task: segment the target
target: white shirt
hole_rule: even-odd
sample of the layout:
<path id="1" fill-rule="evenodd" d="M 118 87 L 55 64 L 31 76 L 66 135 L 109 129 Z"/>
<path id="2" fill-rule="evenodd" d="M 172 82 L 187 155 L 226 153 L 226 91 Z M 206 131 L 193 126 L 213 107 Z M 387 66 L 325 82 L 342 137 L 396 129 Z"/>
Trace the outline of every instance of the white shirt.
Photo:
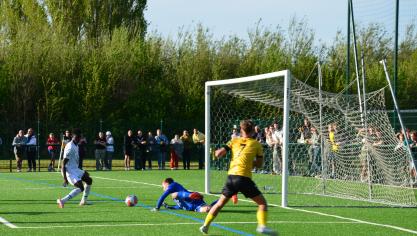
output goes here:
<path id="1" fill-rule="evenodd" d="M 79 147 L 76 145 L 75 145 L 73 141 L 71 141 L 65 146 L 64 153 L 64 159 L 68 159 L 69 160 L 66 165 L 66 171 L 71 174 L 74 173 L 78 172 L 81 170 L 78 168 L 79 162 Z"/>
<path id="2" fill-rule="evenodd" d="M 279 144 L 277 145 L 281 146 L 283 141 L 283 134 L 282 130 L 277 130 L 273 133 L 272 137 L 275 142 L 279 142 Z"/>
<path id="3" fill-rule="evenodd" d="M 114 140 L 112 136 L 107 136 L 106 139 L 106 143 L 107 143 L 106 147 L 106 151 L 109 152 L 114 152 Z"/>

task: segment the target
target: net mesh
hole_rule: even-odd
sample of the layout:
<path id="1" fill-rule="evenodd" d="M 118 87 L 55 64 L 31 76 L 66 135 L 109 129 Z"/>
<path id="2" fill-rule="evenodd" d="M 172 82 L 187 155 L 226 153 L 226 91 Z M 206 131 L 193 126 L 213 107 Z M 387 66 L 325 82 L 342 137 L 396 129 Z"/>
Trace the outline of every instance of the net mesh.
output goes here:
<path id="1" fill-rule="evenodd" d="M 375 91 L 366 95 L 367 110 L 362 114 L 359 110 L 358 96 L 323 92 L 320 100 L 319 90 L 308 85 L 292 77 L 290 90 L 289 163 L 288 205 L 311 205 L 336 204 L 346 205 L 359 204 L 358 201 L 341 201 L 337 199 L 329 201 L 329 197 L 337 197 L 342 199 L 363 200 L 360 204 L 368 205 L 372 202 L 404 206 L 416 206 L 416 196 L 411 186 L 414 180 L 412 173 L 412 160 L 404 145 L 396 136 L 385 111 L 384 90 Z M 224 144 L 232 138 L 234 127 L 238 127 L 240 119 L 253 119 L 260 129 L 257 138 L 264 146 L 265 163 L 263 168 L 253 170 L 253 178 L 270 202 L 279 204 L 281 185 L 281 134 L 284 76 L 255 81 L 215 86 L 211 87 L 210 110 L 210 147 L 212 151 Z M 210 191 L 219 193 L 226 177 L 231 156 L 217 160 L 212 156 L 210 175 Z M 322 113 L 320 123 L 320 108 Z M 321 139 L 324 143 L 321 149 Z"/>

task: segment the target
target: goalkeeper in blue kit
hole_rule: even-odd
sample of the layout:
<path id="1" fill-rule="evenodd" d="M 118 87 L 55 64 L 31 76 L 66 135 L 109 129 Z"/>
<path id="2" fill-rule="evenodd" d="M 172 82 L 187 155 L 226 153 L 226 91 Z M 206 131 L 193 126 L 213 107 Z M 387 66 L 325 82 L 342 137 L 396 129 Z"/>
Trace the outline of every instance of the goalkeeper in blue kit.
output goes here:
<path id="1" fill-rule="evenodd" d="M 208 212 L 211 208 L 217 201 L 216 201 L 209 205 L 203 200 L 203 196 L 197 192 L 191 192 L 186 189 L 180 184 L 176 182 L 171 178 L 166 178 L 162 183 L 163 188 L 164 192 L 159 198 L 157 202 L 156 207 L 151 210 L 153 211 L 157 211 L 163 206 L 168 209 L 180 210 L 180 209 L 189 211 L 204 212 Z M 170 195 L 176 205 L 172 206 L 168 205 L 163 201 Z"/>

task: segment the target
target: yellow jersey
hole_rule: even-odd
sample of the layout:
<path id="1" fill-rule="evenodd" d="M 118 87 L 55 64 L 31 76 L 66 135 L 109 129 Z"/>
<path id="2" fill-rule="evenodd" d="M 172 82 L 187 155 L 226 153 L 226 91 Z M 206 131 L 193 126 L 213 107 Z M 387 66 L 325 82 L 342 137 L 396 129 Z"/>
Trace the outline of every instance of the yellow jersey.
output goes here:
<path id="1" fill-rule="evenodd" d="M 329 133 L 329 140 L 332 145 L 332 150 L 333 152 L 337 152 L 339 148 L 337 143 L 335 141 L 335 134 L 333 131 Z"/>
<path id="2" fill-rule="evenodd" d="M 236 175 L 243 176 L 251 178 L 252 176 L 253 163 L 256 157 L 263 157 L 263 149 L 261 144 L 256 140 L 252 138 L 245 138 L 239 137 L 231 140 L 226 144 L 228 150 L 231 150 L 232 159 L 231 160 L 230 167 L 228 173 L 230 175 Z"/>

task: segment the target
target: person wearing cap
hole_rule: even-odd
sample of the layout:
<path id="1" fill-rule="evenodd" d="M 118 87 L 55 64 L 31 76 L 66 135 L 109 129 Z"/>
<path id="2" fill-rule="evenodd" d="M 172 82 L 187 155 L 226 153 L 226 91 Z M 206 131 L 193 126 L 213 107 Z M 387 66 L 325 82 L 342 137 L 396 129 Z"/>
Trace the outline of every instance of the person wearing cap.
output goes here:
<path id="1" fill-rule="evenodd" d="M 112 135 L 110 131 L 107 131 L 106 134 L 106 161 L 105 166 L 107 170 L 111 170 L 112 168 L 112 160 L 114 152 L 114 140 Z"/>

